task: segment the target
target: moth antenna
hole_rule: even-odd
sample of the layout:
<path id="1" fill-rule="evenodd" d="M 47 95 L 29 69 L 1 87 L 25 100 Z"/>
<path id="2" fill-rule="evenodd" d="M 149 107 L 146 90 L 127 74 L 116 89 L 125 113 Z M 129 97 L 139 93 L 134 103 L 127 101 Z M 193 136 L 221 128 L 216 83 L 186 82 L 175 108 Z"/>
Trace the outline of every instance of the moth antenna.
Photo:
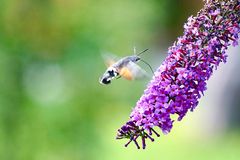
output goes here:
<path id="1" fill-rule="evenodd" d="M 147 65 L 150 69 L 153 74 L 154 74 L 154 72 L 151 66 L 149 65 L 151 64 L 149 64 L 145 61 L 141 59 L 139 60 L 141 61 Z"/>
<path id="2" fill-rule="evenodd" d="M 134 55 L 136 55 L 136 47 L 135 46 L 133 47 Z"/>
<path id="3" fill-rule="evenodd" d="M 145 52 L 149 50 L 150 49 L 146 49 L 141 52 L 136 55 L 138 56 Z"/>

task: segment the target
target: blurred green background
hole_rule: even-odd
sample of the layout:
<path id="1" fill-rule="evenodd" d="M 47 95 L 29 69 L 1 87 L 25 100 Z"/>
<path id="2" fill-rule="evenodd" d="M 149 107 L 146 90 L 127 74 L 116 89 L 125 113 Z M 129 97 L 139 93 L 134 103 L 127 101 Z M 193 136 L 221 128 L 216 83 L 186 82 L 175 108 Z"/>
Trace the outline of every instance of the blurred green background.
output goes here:
<path id="1" fill-rule="evenodd" d="M 240 133 L 238 127 L 229 125 L 231 121 L 225 113 L 231 114 L 227 104 L 220 106 L 210 100 L 215 98 L 218 103 L 221 95 L 214 92 L 217 88 L 221 94 L 218 86 L 209 86 L 210 90 L 206 92 L 207 101 L 201 102 L 196 111 L 187 115 L 182 122 L 175 123 L 171 133 L 158 139 L 154 143 L 148 142 L 146 150 L 139 150 L 131 143 L 128 148 L 123 147 L 127 140 L 115 140 L 116 132 L 127 120 L 132 109 L 144 90 L 148 81 L 130 82 L 123 80 L 116 80 L 109 86 L 103 86 L 98 83 L 99 78 L 106 68 L 100 55 L 106 52 L 110 52 L 120 56 L 125 56 L 133 53 L 133 46 L 136 46 L 138 51 L 148 48 L 151 50 L 142 57 L 156 69 L 162 62 L 168 48 L 178 36 L 182 35 L 183 25 L 189 15 L 195 15 L 203 5 L 202 0 L 124 0 L 118 1 L 104 0 L 0 0 L 0 160 L 116 160 L 174 159 L 212 159 L 238 159 L 240 155 Z M 223 82 L 216 78 L 212 85 L 217 81 L 221 87 Z M 220 113 L 223 106 L 226 111 Z M 217 105 L 215 109 L 207 109 Z M 234 121 L 236 125 L 239 121 Z"/>

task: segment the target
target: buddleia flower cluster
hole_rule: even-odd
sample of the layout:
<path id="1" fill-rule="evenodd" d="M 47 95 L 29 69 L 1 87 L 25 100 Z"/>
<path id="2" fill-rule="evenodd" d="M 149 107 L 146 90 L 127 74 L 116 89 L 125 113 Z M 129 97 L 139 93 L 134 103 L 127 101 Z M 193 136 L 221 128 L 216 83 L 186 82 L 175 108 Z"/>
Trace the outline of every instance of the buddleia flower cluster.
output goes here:
<path id="1" fill-rule="evenodd" d="M 165 134 L 169 133 L 172 128 L 174 120 L 172 119 L 172 115 L 177 115 L 177 120 L 179 121 L 185 116 L 188 111 L 193 111 L 198 104 L 199 100 L 207 88 L 206 83 L 211 76 L 213 72 L 221 62 L 226 62 L 227 58 L 227 54 L 226 52 L 229 46 L 234 46 L 238 45 L 239 34 L 240 30 L 240 0 L 229 0 L 227 1 L 207 0 L 202 10 L 200 10 L 196 16 L 190 16 L 184 26 L 184 32 L 183 36 L 179 37 L 172 47 L 169 48 L 167 57 L 159 68 L 155 71 L 153 78 L 149 83 L 144 93 L 138 101 L 130 116 L 130 120 L 118 130 L 117 139 L 129 139 L 125 146 L 127 147 L 133 141 L 138 148 L 140 148 L 139 141 L 141 141 L 143 150 L 146 146 L 146 140 L 154 141 L 153 134 L 158 137 L 161 135 L 155 131 L 159 128 Z"/>

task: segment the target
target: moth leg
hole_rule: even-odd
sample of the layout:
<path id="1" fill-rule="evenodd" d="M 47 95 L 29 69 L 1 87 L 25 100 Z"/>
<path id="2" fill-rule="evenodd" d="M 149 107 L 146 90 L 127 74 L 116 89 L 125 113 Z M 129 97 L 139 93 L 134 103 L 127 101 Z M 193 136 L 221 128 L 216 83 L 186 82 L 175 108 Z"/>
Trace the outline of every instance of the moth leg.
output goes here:
<path id="1" fill-rule="evenodd" d="M 121 78 L 121 75 L 119 75 L 115 78 L 117 79 Z"/>

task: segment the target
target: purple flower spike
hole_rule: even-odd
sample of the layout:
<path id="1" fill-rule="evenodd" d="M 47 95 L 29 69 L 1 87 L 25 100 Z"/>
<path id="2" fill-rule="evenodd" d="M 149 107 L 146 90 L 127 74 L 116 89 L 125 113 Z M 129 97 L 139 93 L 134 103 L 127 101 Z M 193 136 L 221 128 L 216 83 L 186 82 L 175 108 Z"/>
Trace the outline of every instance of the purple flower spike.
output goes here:
<path id="1" fill-rule="evenodd" d="M 157 137 L 161 136 L 152 128 L 159 127 L 165 135 L 170 132 L 174 121 L 171 117 L 171 115 L 178 115 L 178 121 L 180 121 L 186 114 L 189 110 L 193 111 L 198 104 L 199 99 L 207 88 L 206 86 L 206 82 L 212 74 L 213 70 L 217 68 L 220 62 L 226 62 L 227 56 L 226 51 L 230 45 L 236 46 L 238 42 L 240 30 L 240 0 L 230 0 L 226 1 L 222 0 L 208 0 L 203 9 L 199 11 L 196 17 L 190 16 L 187 22 L 184 26 L 184 35 L 178 38 L 172 47 L 169 48 L 168 55 L 162 65 L 158 68 L 139 101 L 137 103 L 130 116 L 130 120 L 118 130 L 117 139 L 127 138 L 131 140 L 124 146 L 128 146 L 133 140 L 137 147 L 140 148 L 137 142 L 137 138 L 141 137 L 143 150 L 146 146 L 146 139 L 153 141 L 152 134 L 153 132 Z"/>

